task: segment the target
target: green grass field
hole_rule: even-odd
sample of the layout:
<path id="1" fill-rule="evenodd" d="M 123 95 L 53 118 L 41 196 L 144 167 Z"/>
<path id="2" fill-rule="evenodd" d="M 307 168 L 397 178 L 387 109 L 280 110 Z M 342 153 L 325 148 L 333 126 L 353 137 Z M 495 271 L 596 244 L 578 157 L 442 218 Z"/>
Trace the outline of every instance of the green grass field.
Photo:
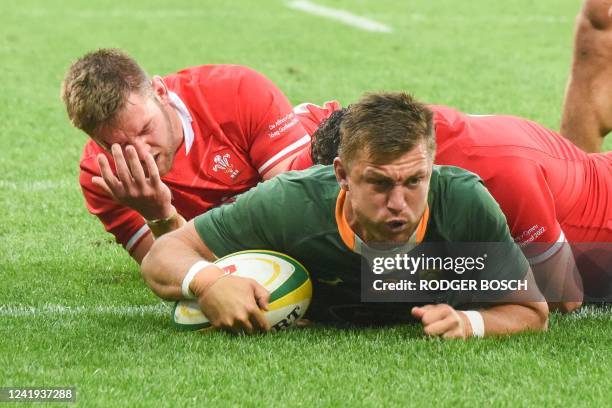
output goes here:
<path id="1" fill-rule="evenodd" d="M 579 1 L 457 1 L 321 0 L 317 3 L 342 8 L 393 27 L 393 33 L 372 33 L 288 8 L 282 0 L 184 1 L 174 8 L 159 0 L 122 2 L 99 0 L 93 2 L 25 0 L 3 5 L 0 15 L 0 70 L 3 74 L 0 101 L 0 386 L 76 386 L 78 406 L 184 406 L 195 405 L 300 406 L 508 405 L 606 406 L 612 399 L 610 376 L 612 369 L 612 309 L 590 307 L 572 316 L 552 315 L 548 333 L 520 335 L 510 338 L 447 342 L 423 338 L 419 327 L 353 330 L 318 327 L 249 338 L 225 335 L 178 332 L 170 324 L 170 306 L 159 301 L 144 285 L 137 266 L 86 211 L 77 182 L 78 160 L 86 137 L 69 126 L 58 93 L 64 71 L 75 58 L 92 49 L 111 46 L 125 48 L 152 74 L 165 74 L 186 66 L 207 63 L 235 63 L 248 65 L 270 76 L 295 104 L 337 99 L 346 105 L 368 90 L 409 90 L 422 100 L 454 106 L 471 113 L 506 113 L 529 117 L 557 130 L 571 55 L 573 24 Z M 606 150 L 612 150 L 612 139 L 607 139 Z"/>

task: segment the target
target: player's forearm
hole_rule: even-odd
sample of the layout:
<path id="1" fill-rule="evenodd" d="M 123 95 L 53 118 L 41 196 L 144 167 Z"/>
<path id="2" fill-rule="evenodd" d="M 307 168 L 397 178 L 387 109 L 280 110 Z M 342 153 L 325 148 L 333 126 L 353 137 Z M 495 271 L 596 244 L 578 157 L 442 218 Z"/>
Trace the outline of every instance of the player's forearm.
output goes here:
<path id="1" fill-rule="evenodd" d="M 146 256 L 153 244 L 155 239 L 163 235 L 176 230 L 186 223 L 185 219 L 176 212 L 175 216 L 167 222 L 154 224 L 146 222 L 150 229 L 150 233 L 147 233 L 134 247 L 130 252 L 131 257 L 139 264 L 141 264 L 144 257 Z"/>
<path id="2" fill-rule="evenodd" d="M 157 296 L 166 300 L 176 300 L 184 298 L 182 291 L 182 282 L 191 266 L 204 258 L 194 249 L 185 244 L 182 240 L 172 235 L 168 235 L 159 238 L 155 242 L 148 253 L 142 261 L 141 268 L 144 280 Z"/>
<path id="3" fill-rule="evenodd" d="M 483 317 L 485 329 L 485 336 L 492 336 L 518 333 L 528 331 L 542 331 L 547 329 L 549 311 L 546 302 L 526 302 L 518 304 L 504 304 L 491 307 L 481 311 Z"/>
<path id="4" fill-rule="evenodd" d="M 556 310 L 566 313 L 570 312 L 578 308 L 582 305 L 583 295 L 583 289 L 582 280 L 575 263 L 574 257 L 569 244 L 565 243 L 555 254 L 543 262 L 532 266 L 532 271 L 537 283 L 538 287 L 546 299 L 551 310 Z"/>

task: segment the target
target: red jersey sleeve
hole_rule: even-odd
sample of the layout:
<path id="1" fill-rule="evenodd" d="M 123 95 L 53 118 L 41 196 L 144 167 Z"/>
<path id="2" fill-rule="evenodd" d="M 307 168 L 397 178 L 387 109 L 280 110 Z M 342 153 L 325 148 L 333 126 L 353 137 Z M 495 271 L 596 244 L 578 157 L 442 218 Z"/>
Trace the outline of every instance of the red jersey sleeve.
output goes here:
<path id="1" fill-rule="evenodd" d="M 498 202 L 507 219 L 514 240 L 522 249 L 531 264 L 536 264 L 544 261 L 556 253 L 566 240 L 556 216 L 554 198 L 548 186 L 543 170 L 535 162 L 509 157 L 502 159 L 479 161 L 481 166 L 485 166 L 494 170 L 485 177 L 485 184 L 493 196 Z"/>
<path id="2" fill-rule="evenodd" d="M 310 103 L 303 103 L 294 107 L 294 112 L 307 133 L 312 136 L 322 122 L 329 118 L 333 112 L 341 109 L 341 104 L 337 101 L 329 101 L 320 106 Z"/>
<path id="3" fill-rule="evenodd" d="M 322 122 L 326 120 L 333 112 L 341 109 L 340 103 L 336 101 L 329 101 L 320 106 L 309 103 L 303 103 L 294 107 L 293 110 L 301 124 L 309 135 L 312 136 Z M 289 167 L 290 170 L 299 170 L 311 167 L 313 164 L 311 152 L 311 148 L 303 150 L 292 162 Z"/>
<path id="4" fill-rule="evenodd" d="M 150 231 L 142 216 L 129 208 L 122 206 L 106 195 L 100 188 L 93 184 L 91 180 L 93 176 L 99 176 L 98 171 L 93 169 L 97 165 L 92 158 L 81 161 L 79 180 L 87 208 L 90 213 L 98 217 L 104 226 L 106 231 L 114 235 L 117 242 L 124 246 L 125 249 L 129 251 Z"/>
<path id="5" fill-rule="evenodd" d="M 269 79 L 253 70 L 246 70 L 242 78 L 238 89 L 240 118 L 241 126 L 247 139 L 249 156 L 252 164 L 260 174 L 264 174 L 278 163 L 306 146 L 310 144 L 310 137 L 297 118 L 288 99 Z"/>

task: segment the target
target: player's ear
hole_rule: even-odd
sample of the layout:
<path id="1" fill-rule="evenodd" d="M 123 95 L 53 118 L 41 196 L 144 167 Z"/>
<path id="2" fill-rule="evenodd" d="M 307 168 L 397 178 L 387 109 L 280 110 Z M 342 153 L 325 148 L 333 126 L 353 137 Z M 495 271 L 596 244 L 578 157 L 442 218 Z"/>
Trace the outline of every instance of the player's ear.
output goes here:
<path id="1" fill-rule="evenodd" d="M 151 84 L 154 95 L 160 102 L 165 103 L 169 103 L 169 92 L 163 80 L 160 76 L 157 75 L 152 77 Z"/>
<path id="2" fill-rule="evenodd" d="M 334 170 L 335 175 L 338 182 L 343 190 L 347 191 L 349 190 L 348 175 L 348 170 L 345 165 L 339 157 L 336 157 L 333 162 Z"/>

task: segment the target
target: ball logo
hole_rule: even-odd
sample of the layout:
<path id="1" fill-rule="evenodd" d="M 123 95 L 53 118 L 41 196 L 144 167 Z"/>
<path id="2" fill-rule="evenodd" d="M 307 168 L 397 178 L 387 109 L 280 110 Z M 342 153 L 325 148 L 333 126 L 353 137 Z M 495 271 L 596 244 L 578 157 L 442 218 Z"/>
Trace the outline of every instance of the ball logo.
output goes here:
<path id="1" fill-rule="evenodd" d="M 290 327 L 300 316 L 300 306 L 296 306 L 287 316 L 271 327 L 272 332 L 273 331 L 277 331 L 286 328 Z"/>
<path id="2" fill-rule="evenodd" d="M 225 267 L 221 268 L 224 272 L 226 274 L 231 274 L 235 272 L 236 272 L 237 268 L 235 264 L 230 264 L 232 265 L 223 266 Z"/>

